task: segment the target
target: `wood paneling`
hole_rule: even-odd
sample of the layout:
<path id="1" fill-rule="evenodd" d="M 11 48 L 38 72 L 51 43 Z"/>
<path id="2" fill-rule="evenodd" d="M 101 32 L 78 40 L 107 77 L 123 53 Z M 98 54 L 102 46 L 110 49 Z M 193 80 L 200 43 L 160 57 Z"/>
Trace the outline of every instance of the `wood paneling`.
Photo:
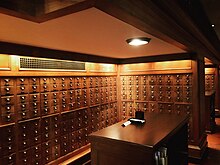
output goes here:
<path id="1" fill-rule="evenodd" d="M 173 113 L 178 115 L 189 114 L 190 116 L 189 125 L 189 157 L 197 159 L 201 159 L 207 148 L 207 144 L 205 132 L 205 113 L 204 104 L 205 102 L 204 97 L 205 79 L 204 62 L 200 59 L 196 59 L 183 61 L 172 61 L 168 66 L 166 62 L 145 63 L 139 64 L 127 64 L 120 66 L 122 68 L 120 74 L 121 79 L 120 86 L 120 96 L 121 107 L 120 111 L 123 118 L 134 116 L 134 112 L 138 109 L 150 113 Z"/>
<path id="2" fill-rule="evenodd" d="M 192 60 L 172 61 L 171 63 L 164 61 L 139 64 L 123 65 L 118 65 L 120 68 L 116 71 L 117 65 L 109 64 L 106 65 L 89 63 L 84 73 L 44 72 L 18 71 L 18 63 L 14 62 L 18 60 L 18 56 L 11 56 L 16 59 L 11 63 L 16 64 L 12 71 L 1 71 L 1 122 L 4 128 L 9 123 L 17 127 L 20 122 L 25 122 L 42 120 L 49 118 L 51 122 L 53 117 L 58 115 L 61 121 L 60 137 L 62 143 L 54 143 L 50 140 L 56 140 L 54 128 L 52 132 L 43 132 L 47 137 L 42 137 L 41 142 L 49 153 L 56 150 L 56 145 L 61 149 L 57 152 L 58 156 L 62 156 L 70 152 L 75 148 L 84 146 L 88 142 L 85 137 L 88 133 L 87 130 L 96 131 L 114 123 L 128 116 L 134 116 L 135 111 L 139 109 L 149 113 L 170 113 L 178 115 L 189 114 L 190 118 L 189 125 L 189 139 L 190 157 L 200 159 L 205 151 L 207 146 L 206 136 L 204 133 L 205 124 L 204 97 L 205 81 L 204 60 L 195 58 Z M 16 145 L 21 152 L 31 147 L 29 144 L 33 137 L 28 137 L 25 142 L 25 146 L 17 142 Z M 43 157 L 44 161 L 47 162 L 54 160 L 56 155 L 49 154 Z M 76 117 L 78 123 L 72 128 L 68 127 L 72 121 L 70 116 Z M 78 138 L 74 139 L 78 142 L 73 144 L 71 149 L 69 146 L 71 137 L 81 137 L 82 141 Z M 14 150 L 7 151 L 7 157 L 11 154 L 15 154 Z M 45 146 L 47 141 L 51 141 L 54 145 Z M 108 67 L 110 65 L 114 72 L 109 72 Z M 52 133 L 54 138 L 50 139 Z M 83 118 L 88 115 L 87 119 Z M 34 107 L 29 109 L 26 107 Z M 18 161 L 16 152 L 16 159 Z"/>
<path id="3" fill-rule="evenodd" d="M 26 162 L 30 164 L 44 164 L 49 163 L 56 164 L 70 155 L 78 154 L 77 150 L 81 150 L 89 143 L 88 136 L 91 132 L 99 130 L 111 125 L 119 121 L 117 101 L 117 76 L 90 76 L 88 74 L 85 76 L 38 76 L 31 77 L 26 76 L 22 77 L 15 76 L 5 77 L 0 77 L 0 125 L 0 131 L 1 135 L 0 147 L 4 149 L 4 153 L 0 151 L 0 160 L 6 164 L 14 163 L 15 164 L 22 164 Z M 13 159 L 11 158 L 13 154 Z"/>
<path id="4" fill-rule="evenodd" d="M 46 1 L 42 1 L 32 2 L 24 0 L 22 1 L 14 1 L 8 0 L 6 3 L 6 1 L 0 4 L 0 12 L 3 13 L 13 16 L 28 20 L 39 23 L 42 22 L 69 14 L 83 10 L 94 6 L 94 0 L 80 0 L 72 2 L 73 1 L 63 1 L 63 2 L 55 0 Z"/>
<path id="5" fill-rule="evenodd" d="M 4 42 L 0 42 L 0 44 L 1 48 L 0 53 L 4 54 L 17 55 L 25 56 L 38 57 L 49 58 L 54 59 L 69 60 L 78 61 L 89 62 L 106 63 L 110 63 L 115 64 L 119 63 L 118 60 L 119 59 L 103 57 L 99 56 L 91 55 L 80 53 L 64 51 L 51 49 L 37 47 L 33 46 L 17 44 L 13 43 Z M 13 47 L 13 49 L 10 48 Z"/>
<path id="6" fill-rule="evenodd" d="M 0 80 L 0 132 L 1 136 L 0 147 L 4 149 L 4 153 L 0 151 L 0 160 L 6 164 L 14 163 L 15 164 L 24 164 L 25 162 L 29 164 L 56 164 L 78 154 L 88 147 L 88 136 L 91 132 L 96 131 L 111 125 L 119 121 L 119 116 L 117 102 L 117 66 L 114 64 L 109 64 L 87 63 L 85 72 L 44 71 L 19 70 L 19 56 L 1 55 L 2 59 L 5 61 L 10 58 L 11 63 L 8 64 L 11 70 L 2 70 Z M 91 74 L 90 70 L 96 71 Z"/>
<path id="7" fill-rule="evenodd" d="M 141 57 L 132 58 L 122 59 L 120 60 L 120 64 L 124 64 L 141 63 L 158 62 L 165 61 L 169 61 L 184 60 L 188 60 L 192 59 L 192 58 L 194 54 L 195 53 L 176 53 L 178 54 L 173 54 L 161 55 Z"/>
<path id="8" fill-rule="evenodd" d="M 19 64 L 21 56 L 13 55 L 6 55 L 2 54 L 0 57 L 0 58 L 5 62 L 1 64 L 4 68 L 4 72 L 1 73 L 1 76 L 34 76 L 32 75 L 39 76 L 76 76 L 76 75 L 80 76 L 87 75 L 88 73 L 91 75 L 107 75 L 105 76 L 113 75 L 117 75 L 117 66 L 116 64 L 100 63 L 85 62 L 85 70 L 83 71 L 75 71 L 71 70 L 67 71 L 60 69 L 62 70 L 57 69 L 56 71 L 54 70 L 47 70 L 41 69 L 43 70 L 38 70 L 26 69 L 20 70 L 20 64 Z M 56 61 L 54 58 L 53 61 Z"/>
<path id="9" fill-rule="evenodd" d="M 191 60 L 182 60 L 178 61 L 172 61 L 157 62 L 145 63 L 131 64 L 127 64 L 121 65 L 121 69 L 120 71 L 121 73 L 128 72 L 137 72 L 152 71 L 156 71 L 167 70 L 165 71 L 172 70 L 191 70 L 192 68 Z"/>
<path id="10" fill-rule="evenodd" d="M 87 68 L 89 72 L 101 72 L 112 73 L 110 72 L 116 73 L 117 71 L 117 65 L 113 64 L 103 64 L 87 63 Z"/>
<path id="11" fill-rule="evenodd" d="M 11 62 L 10 64 L 11 61 L 10 56 L 6 55 L 0 54 L 0 62 L 1 60 L 0 66 L 0 70 L 10 70 L 11 68 Z"/>

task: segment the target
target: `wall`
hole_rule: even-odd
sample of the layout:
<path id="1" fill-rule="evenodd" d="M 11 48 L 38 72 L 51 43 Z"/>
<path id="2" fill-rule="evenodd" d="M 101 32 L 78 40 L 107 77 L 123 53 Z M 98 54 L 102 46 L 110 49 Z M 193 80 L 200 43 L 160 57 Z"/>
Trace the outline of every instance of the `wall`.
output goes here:
<path id="1" fill-rule="evenodd" d="M 204 113 L 204 94 L 203 83 L 205 75 L 203 77 L 204 66 L 202 70 L 201 60 L 180 60 L 178 61 L 157 62 L 133 64 L 120 65 L 120 87 L 119 91 L 120 109 L 121 118 L 124 119 L 128 117 L 134 116 L 135 111 L 139 110 L 144 111 L 147 113 L 170 113 L 180 115 L 189 115 L 190 119 L 188 125 L 189 155 L 190 158 L 201 159 L 207 146 L 206 137 L 204 127 L 205 122 Z"/>
<path id="2" fill-rule="evenodd" d="M 50 162 L 50 164 L 58 164 L 59 161 L 63 161 L 66 157 L 73 156 L 89 147 L 88 134 L 118 122 L 117 93 L 117 66 L 112 64 L 105 64 L 85 63 L 85 70 L 80 71 L 52 70 L 35 70 L 25 69 L 21 70 L 20 56 L 13 56 L 1 55 L 0 58 L 2 61 L 1 67 L 0 88 L 0 132 L 1 136 L 0 145 L 0 164 L 45 164 Z"/>
<path id="3" fill-rule="evenodd" d="M 82 150 L 89 148 L 87 137 L 89 133 L 103 128 L 133 115 L 136 110 L 142 110 L 148 113 L 174 113 L 178 115 L 190 115 L 190 120 L 188 125 L 189 139 L 189 157 L 201 159 L 207 147 L 207 142 L 205 133 L 204 102 L 205 77 L 204 68 L 204 61 L 198 59 L 161 62 L 155 62 L 132 64 L 117 65 L 111 64 L 85 63 L 85 69 L 80 71 L 54 70 L 43 70 L 21 69 L 20 56 L 13 55 L 13 56 L 2 55 L 0 58 L 6 63 L 1 66 L 1 72 L 0 83 L 1 91 L 0 95 L 1 99 L 1 109 L 0 131 L 5 133 L 1 141 L 0 146 L 4 149 L 4 153 L 0 153 L 1 161 L 7 163 L 15 161 L 18 164 L 24 161 L 30 162 L 37 161 L 45 163 L 50 162 L 55 164 L 64 158 L 69 155 L 74 156 Z"/>

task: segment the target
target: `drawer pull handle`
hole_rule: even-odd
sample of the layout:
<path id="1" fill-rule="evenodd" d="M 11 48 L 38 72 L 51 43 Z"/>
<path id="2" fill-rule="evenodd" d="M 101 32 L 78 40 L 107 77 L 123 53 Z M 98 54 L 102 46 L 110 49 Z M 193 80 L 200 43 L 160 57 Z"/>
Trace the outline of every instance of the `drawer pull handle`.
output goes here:
<path id="1" fill-rule="evenodd" d="M 9 83 L 10 79 L 5 79 L 3 80 L 7 83 Z"/>
<path id="2" fill-rule="evenodd" d="M 8 87 L 4 89 L 8 92 L 10 91 L 10 88 L 9 89 Z"/>

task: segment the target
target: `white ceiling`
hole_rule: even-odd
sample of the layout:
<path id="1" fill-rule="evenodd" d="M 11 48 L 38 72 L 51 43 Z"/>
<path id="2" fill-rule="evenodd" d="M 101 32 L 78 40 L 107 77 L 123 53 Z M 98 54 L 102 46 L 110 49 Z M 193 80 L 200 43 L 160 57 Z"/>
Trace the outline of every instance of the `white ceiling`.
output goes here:
<path id="1" fill-rule="evenodd" d="M 165 54 L 182 53 L 186 51 L 161 40 L 151 35 L 137 29 L 95 8 L 91 8 L 89 9 L 54 19 L 43 23 L 36 23 L 3 14 L 0 14 L 1 25 L 0 28 L 0 40 L 3 41 L 36 46 L 47 48 L 69 51 L 97 55 L 106 57 L 121 58 L 126 58 L 148 56 Z M 137 47 L 133 47 L 127 44 L 125 40 L 131 37 L 137 37 L 135 36 L 147 37 L 151 38 L 151 42 L 147 45 Z"/>

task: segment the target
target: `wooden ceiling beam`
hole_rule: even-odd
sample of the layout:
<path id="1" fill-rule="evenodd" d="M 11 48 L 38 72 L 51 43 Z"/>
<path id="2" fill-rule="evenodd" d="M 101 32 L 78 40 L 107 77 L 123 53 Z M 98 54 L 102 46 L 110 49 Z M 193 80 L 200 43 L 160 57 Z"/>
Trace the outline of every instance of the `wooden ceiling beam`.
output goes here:
<path id="1" fill-rule="evenodd" d="M 198 27 L 196 27 L 187 15 L 180 7 L 179 4 L 175 3 L 171 0 L 165 1 L 163 2 L 155 0 L 142 0 L 138 1 L 134 0 L 96 0 L 95 7 L 107 13 L 112 16 L 121 20 L 143 31 L 159 38 L 169 43 L 189 52 L 197 52 L 203 58 L 205 55 L 214 61 L 219 63 L 220 59 L 218 52 L 215 48 L 211 47 L 210 43 L 206 42 L 201 42 L 200 39 L 205 40 L 204 36 L 200 33 L 198 33 Z M 206 48 L 208 44 L 209 48 Z"/>
<path id="2" fill-rule="evenodd" d="M 214 61 L 219 63 L 220 58 L 219 54 L 220 50 L 220 46 L 219 48 L 220 43 L 210 24 L 206 15 L 199 1 L 195 1 L 191 0 L 187 1 L 175 1 L 171 0 L 163 1 L 156 0 L 153 2 L 157 3 L 157 5 L 161 7 L 161 8 L 171 18 L 179 25 L 195 38 L 196 43 L 194 42 L 193 44 L 198 43 L 198 47 L 197 45 L 194 50 L 197 50 L 197 53 L 201 54 L 212 59 Z"/>
<path id="3" fill-rule="evenodd" d="M 192 60 L 194 55 L 196 54 L 194 53 L 175 53 L 177 54 L 172 54 L 160 55 L 154 56 L 138 57 L 134 58 L 120 59 L 119 63 L 121 64 L 125 64 L 140 63 L 157 62 L 170 61 L 187 60 Z"/>
<path id="4" fill-rule="evenodd" d="M 166 15 L 166 14 L 161 12 L 161 10 L 149 0 L 144 1 L 140 0 L 141 1 L 131 0 L 119 0 L 121 1 L 113 0 L 96 0 L 96 2 L 95 7 L 114 17 L 135 27 L 143 31 L 170 43 L 184 50 L 189 51 L 189 50 L 185 45 L 180 42 L 177 42 L 176 36 L 175 29 L 173 29 L 174 31 L 169 30 L 170 26 L 168 21 L 165 20 L 173 21 L 168 19 Z M 169 35 L 174 37 L 173 38 L 169 37 Z"/>
<path id="5" fill-rule="evenodd" d="M 33 22 L 40 23 L 53 19 L 70 14 L 84 10 L 90 8 L 94 6 L 95 0 L 85 0 L 81 2 L 76 3 L 72 5 L 66 6 L 68 7 L 58 6 L 56 7 L 57 9 L 53 11 L 46 13 L 45 8 L 44 0 L 38 0 L 34 3 L 31 1 L 27 0 L 19 1 L 21 0 L 16 1 L 12 0 L 4 0 L 7 2 L 0 2 L 0 13 L 2 13 L 16 17 L 28 20 Z"/>
<path id="6" fill-rule="evenodd" d="M 53 19 L 63 16 L 74 13 L 94 7 L 95 0 L 87 0 L 80 2 L 70 6 L 57 10 L 47 13 L 44 14 L 37 17 L 36 16 L 36 21 L 40 23 L 43 22 Z"/>

